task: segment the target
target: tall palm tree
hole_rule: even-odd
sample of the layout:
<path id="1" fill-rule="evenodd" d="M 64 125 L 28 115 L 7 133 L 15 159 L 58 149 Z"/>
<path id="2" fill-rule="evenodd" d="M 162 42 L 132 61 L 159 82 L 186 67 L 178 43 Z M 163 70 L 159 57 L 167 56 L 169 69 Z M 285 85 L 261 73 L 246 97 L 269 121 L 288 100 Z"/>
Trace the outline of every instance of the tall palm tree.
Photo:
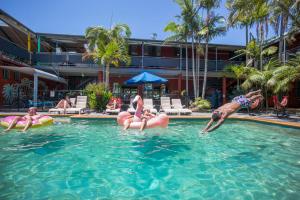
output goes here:
<path id="1" fill-rule="evenodd" d="M 202 22 L 202 27 L 198 34 L 205 37 L 205 60 L 204 73 L 204 77 L 202 91 L 202 98 L 205 98 L 205 94 L 207 81 L 208 58 L 208 44 L 210 40 L 217 36 L 225 34 L 226 30 L 226 26 L 224 24 L 225 20 L 223 16 L 216 15 L 210 10 L 213 8 L 217 5 L 217 1 L 211 0 L 207 0 L 203 5 L 207 12 L 206 20 Z"/>
<path id="2" fill-rule="evenodd" d="M 249 4 L 248 1 L 242 0 L 227 0 L 226 5 L 227 9 L 229 10 L 229 14 L 227 19 L 227 23 L 228 27 L 235 27 L 239 26 L 239 28 L 244 28 L 245 26 L 245 40 L 246 38 L 245 45 L 247 46 L 249 42 L 249 29 L 253 24 L 254 22 L 252 13 L 252 9 Z M 246 63 L 248 63 L 248 59 L 249 59 L 248 55 L 246 53 Z"/>
<path id="3" fill-rule="evenodd" d="M 189 77 L 188 70 L 189 70 L 188 63 L 188 29 L 186 25 L 184 24 L 176 24 L 175 22 L 171 22 L 167 24 L 167 25 L 164 29 L 165 32 L 172 32 L 173 34 L 165 39 L 165 41 L 166 43 L 174 41 L 180 42 L 184 42 L 185 44 L 185 57 L 186 64 L 185 62 L 186 78 L 186 95 L 188 95 L 188 75 Z"/>
<path id="4" fill-rule="evenodd" d="M 192 58 L 192 66 L 193 82 L 193 86 L 195 97 L 196 95 L 197 88 L 196 83 L 196 79 L 195 60 L 194 43 L 195 37 L 195 33 L 198 26 L 197 17 L 197 13 L 199 10 L 198 0 L 175 0 L 176 3 L 180 6 L 181 10 L 181 12 L 180 17 L 185 25 L 188 29 L 189 33 L 189 37 L 191 38 Z"/>
<path id="5" fill-rule="evenodd" d="M 284 32 L 287 30 L 289 21 L 289 14 L 285 12 L 284 11 L 281 6 L 282 1 L 286 7 L 290 10 L 290 7 L 293 5 L 294 1 L 295 0 L 280 0 L 280 2 L 277 0 L 272 0 L 270 3 L 271 8 L 272 12 L 271 11 L 270 21 L 274 29 L 276 34 L 279 35 L 278 57 L 279 61 L 283 62 L 283 58 L 282 54 L 283 48 Z"/>
<path id="6" fill-rule="evenodd" d="M 253 23 L 253 17 L 251 12 L 252 10 L 248 1 L 242 0 L 227 0 L 226 2 L 226 6 L 229 11 L 229 16 L 228 14 L 227 22 L 229 27 L 234 27 L 238 26 L 241 28 L 245 27 L 246 33 L 245 32 L 246 45 L 248 44 L 249 40 L 249 29 Z"/>
<path id="7" fill-rule="evenodd" d="M 131 34 L 130 28 L 125 24 L 118 24 L 109 29 L 102 27 L 88 27 L 86 30 L 85 36 L 88 41 L 88 50 L 84 56 L 84 58 L 89 57 L 93 59 L 95 63 L 105 66 L 106 70 L 105 75 L 105 84 L 108 89 L 109 87 L 109 78 L 110 66 L 112 65 L 117 67 L 123 64 L 130 64 L 130 58 L 128 52 L 128 39 Z"/>

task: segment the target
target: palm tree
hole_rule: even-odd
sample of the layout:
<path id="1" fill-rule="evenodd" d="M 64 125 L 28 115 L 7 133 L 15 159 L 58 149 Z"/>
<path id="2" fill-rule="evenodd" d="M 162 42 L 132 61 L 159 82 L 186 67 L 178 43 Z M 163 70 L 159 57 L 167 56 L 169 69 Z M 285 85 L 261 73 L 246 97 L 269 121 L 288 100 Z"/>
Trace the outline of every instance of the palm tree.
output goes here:
<path id="1" fill-rule="evenodd" d="M 262 52 L 260 47 L 255 40 L 253 40 L 249 42 L 245 49 L 241 49 L 236 51 L 235 53 L 239 54 L 238 56 L 244 55 L 248 55 L 249 57 L 248 63 L 246 63 L 247 68 L 248 67 L 253 66 L 256 68 L 258 68 L 258 62 L 261 58 L 261 56 L 269 56 L 273 54 L 277 51 L 277 47 L 273 46 L 268 47 L 264 49 L 263 48 Z"/>
<path id="2" fill-rule="evenodd" d="M 240 83 L 241 79 L 246 79 L 248 75 L 252 73 L 253 68 L 249 67 L 247 67 L 243 64 L 239 65 L 230 65 L 226 66 L 225 71 L 230 73 L 234 73 L 233 74 L 235 77 L 237 81 L 237 90 L 240 90 Z"/>
<path id="3" fill-rule="evenodd" d="M 174 41 L 183 42 L 185 42 L 185 47 L 186 55 L 185 53 L 186 59 L 185 57 L 186 65 L 185 63 L 186 69 L 186 95 L 188 95 L 188 69 L 189 71 L 188 64 L 188 29 L 186 25 L 184 24 L 177 24 L 174 22 L 170 22 L 164 29 L 165 32 L 171 32 L 174 34 L 165 39 L 165 41 L 166 43 Z"/>
<path id="4" fill-rule="evenodd" d="M 294 34 L 298 33 L 300 28 L 300 1 L 298 0 L 272 0 L 272 4 L 274 12 L 275 17 L 276 16 L 280 15 L 280 23 L 282 22 L 283 30 L 284 30 L 286 23 L 287 25 L 289 20 L 290 21 L 289 34 L 291 38 L 292 38 Z"/>
<path id="5" fill-rule="evenodd" d="M 225 20 L 223 16 L 216 15 L 212 12 L 211 11 L 212 8 L 216 6 L 217 2 L 212 0 L 207 2 L 203 5 L 205 9 L 206 7 L 207 12 L 207 16 L 206 17 L 205 22 L 202 22 L 202 27 L 198 34 L 205 37 L 205 60 L 204 73 L 204 77 L 202 91 L 202 98 L 205 98 L 205 94 L 207 81 L 207 77 L 208 59 L 208 42 L 215 37 L 221 35 L 225 34 L 226 30 L 226 28 L 224 25 Z"/>
<path id="6" fill-rule="evenodd" d="M 245 27 L 246 32 L 245 35 L 246 41 L 246 45 L 248 44 L 249 40 L 249 26 L 250 28 L 252 24 L 253 26 L 253 17 L 251 12 L 252 10 L 248 1 L 242 0 L 227 0 L 226 5 L 227 9 L 229 10 L 229 14 L 227 20 L 228 26 L 230 27 L 234 27 L 238 26 L 241 28 Z"/>
<path id="7" fill-rule="evenodd" d="M 283 48 L 284 32 L 287 30 L 289 21 L 290 20 L 289 13 L 284 12 L 284 10 L 282 6 L 281 6 L 283 2 L 284 6 L 289 10 L 291 10 L 290 9 L 294 3 L 294 0 L 279 0 L 281 1 L 276 0 L 272 0 L 270 4 L 272 12 L 270 17 L 270 21 L 272 25 L 274 28 L 276 34 L 279 35 L 279 45 L 278 49 L 279 49 L 278 53 L 278 57 L 279 61 L 283 62 L 283 58 L 282 54 Z"/>
<path id="8" fill-rule="evenodd" d="M 121 64 L 130 64 L 130 58 L 128 54 L 128 43 L 127 39 L 130 37 L 131 33 L 130 28 L 125 24 L 118 24 L 110 29 L 106 29 L 103 27 L 88 27 L 86 30 L 85 36 L 88 41 L 88 50 L 84 56 L 84 58 L 91 57 L 97 64 L 105 66 L 106 70 L 105 75 L 106 73 L 105 84 L 108 89 L 109 87 L 109 76 L 110 66 L 112 65 L 117 67 Z"/>
<path id="9" fill-rule="evenodd" d="M 263 70 L 259 70 L 255 68 L 251 68 L 248 75 L 247 76 L 246 80 L 243 82 L 242 87 L 243 89 L 248 90 L 254 87 L 263 89 L 264 93 L 265 93 L 266 107 L 267 109 L 268 105 L 268 91 L 272 89 L 268 83 L 271 79 L 272 79 L 274 70 L 279 66 L 279 63 L 277 59 L 270 59 L 268 63 L 265 65 L 264 66 Z"/>
<path id="10" fill-rule="evenodd" d="M 289 60 L 286 65 L 281 66 L 274 70 L 272 74 L 272 78 L 268 81 L 268 86 L 272 88 L 273 88 L 273 93 L 277 94 L 281 92 L 288 92 L 290 89 L 291 84 L 295 82 L 296 80 L 300 80 L 300 55 L 297 55 L 297 56 Z"/>
<path id="11" fill-rule="evenodd" d="M 197 13 L 199 10 L 199 6 L 197 1 L 193 0 L 175 0 L 175 2 L 179 5 L 181 9 L 181 13 L 180 18 L 182 19 L 184 26 L 186 26 L 189 33 L 188 35 L 191 39 L 192 57 L 192 65 L 193 83 L 193 87 L 195 96 L 196 96 L 197 86 L 196 87 L 197 80 L 196 82 L 195 59 L 194 47 L 195 33 L 197 28 L 199 23 L 198 24 L 197 17 Z"/>

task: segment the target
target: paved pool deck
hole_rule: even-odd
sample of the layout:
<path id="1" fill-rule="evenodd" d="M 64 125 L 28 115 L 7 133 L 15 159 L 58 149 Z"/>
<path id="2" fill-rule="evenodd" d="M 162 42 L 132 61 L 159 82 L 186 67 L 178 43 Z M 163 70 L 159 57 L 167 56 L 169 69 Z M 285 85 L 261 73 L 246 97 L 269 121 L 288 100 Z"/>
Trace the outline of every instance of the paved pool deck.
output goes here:
<path id="1" fill-rule="evenodd" d="M 271 113 L 267 114 L 258 114 L 254 116 L 251 116 L 245 113 L 235 113 L 228 118 L 233 119 L 249 121 L 253 121 L 262 123 L 266 123 L 279 125 L 284 126 L 296 128 L 300 128 L 300 116 L 298 115 L 290 115 L 289 118 L 279 118 L 274 114 Z M 61 115 L 55 114 L 49 114 L 46 112 L 38 112 L 41 114 L 46 114 L 55 117 L 67 117 L 73 119 L 116 119 L 118 115 L 109 115 L 100 113 L 96 113 L 82 114 L 81 115 L 75 114 L 59 114 Z M 195 119 L 207 120 L 211 117 L 211 113 L 194 113 L 191 115 L 169 115 L 170 119 L 190 119 L 197 120 Z M 14 115 L 24 115 L 27 113 L 23 112 L 0 112 L 0 117 L 2 117 Z"/>

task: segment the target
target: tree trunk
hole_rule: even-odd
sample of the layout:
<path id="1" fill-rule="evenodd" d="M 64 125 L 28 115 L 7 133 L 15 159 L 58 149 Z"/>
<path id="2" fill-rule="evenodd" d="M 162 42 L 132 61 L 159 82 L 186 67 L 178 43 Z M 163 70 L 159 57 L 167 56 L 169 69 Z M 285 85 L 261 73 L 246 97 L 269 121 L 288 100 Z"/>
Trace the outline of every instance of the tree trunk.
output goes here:
<path id="1" fill-rule="evenodd" d="M 249 42 L 249 26 L 250 25 L 246 24 L 246 48 Z M 249 56 L 250 55 L 246 54 L 246 66 L 248 64 Z"/>
<path id="2" fill-rule="evenodd" d="M 109 90 L 109 69 L 110 71 L 109 67 L 110 67 L 108 63 L 106 66 L 106 71 L 105 78 L 106 76 L 105 81 L 105 85 L 108 90 Z"/>
<path id="3" fill-rule="evenodd" d="M 193 81 L 194 97 L 196 97 L 196 83 L 195 68 L 195 62 L 194 58 L 195 60 L 194 51 L 194 34 L 192 31 L 192 69 Z"/>
<path id="4" fill-rule="evenodd" d="M 189 79 L 188 75 L 189 77 L 188 70 L 189 72 L 188 61 L 188 45 L 186 42 L 186 93 L 187 97 L 189 94 L 189 90 L 188 85 Z"/>
<path id="5" fill-rule="evenodd" d="M 283 46 L 284 31 L 283 16 L 281 12 L 280 19 L 280 34 L 279 41 L 278 54 L 278 58 L 281 63 L 283 62 L 283 58 L 282 54 Z"/>
<path id="6" fill-rule="evenodd" d="M 199 49 L 197 53 L 197 62 L 198 60 L 197 65 L 197 74 L 196 72 L 197 80 L 197 97 L 199 97 L 200 91 L 199 92 L 200 86 L 199 88 L 200 82 L 200 52 L 199 54 L 200 48 L 200 40 L 199 42 Z"/>
<path id="7" fill-rule="evenodd" d="M 203 85 L 202 92 L 202 96 L 203 100 L 205 98 L 205 94 L 207 81 L 207 76 L 208 60 L 208 35 L 206 39 L 205 50 L 205 63 L 204 70 Z"/>

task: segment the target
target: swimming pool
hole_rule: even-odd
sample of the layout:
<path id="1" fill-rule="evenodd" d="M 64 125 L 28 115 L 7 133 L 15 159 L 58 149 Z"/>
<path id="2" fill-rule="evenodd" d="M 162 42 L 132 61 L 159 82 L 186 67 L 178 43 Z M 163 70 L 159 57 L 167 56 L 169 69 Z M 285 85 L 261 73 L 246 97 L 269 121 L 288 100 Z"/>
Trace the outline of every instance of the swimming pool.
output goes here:
<path id="1" fill-rule="evenodd" d="M 29 130 L 25 135 L 14 130 L 8 134 L 0 135 L 0 199 L 141 199 L 287 199 L 299 199 L 300 177 L 300 139 L 299 130 L 295 129 L 243 121 L 228 121 L 214 133 L 204 136 L 199 136 L 199 129 L 204 126 L 205 121 L 188 120 L 172 120 L 168 129 L 154 129 L 145 131 L 145 135 L 141 135 L 138 131 L 128 131 L 125 135 L 113 120 L 74 120 L 69 123 L 59 123 L 52 126 Z"/>

